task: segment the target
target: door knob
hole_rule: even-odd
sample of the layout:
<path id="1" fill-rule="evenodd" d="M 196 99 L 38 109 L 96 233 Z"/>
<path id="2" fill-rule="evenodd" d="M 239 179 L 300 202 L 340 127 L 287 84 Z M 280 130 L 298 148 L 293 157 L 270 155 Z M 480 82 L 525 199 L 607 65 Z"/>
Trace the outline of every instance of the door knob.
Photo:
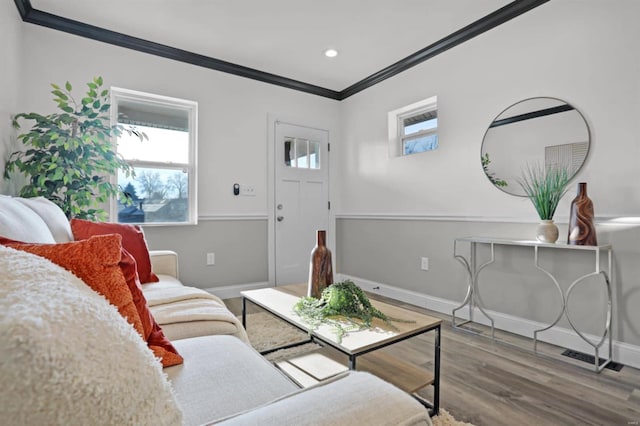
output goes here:
<path id="1" fill-rule="evenodd" d="M 276 218 L 278 222 L 282 222 L 284 219 L 284 217 L 282 216 L 277 216 L 277 218 Z"/>

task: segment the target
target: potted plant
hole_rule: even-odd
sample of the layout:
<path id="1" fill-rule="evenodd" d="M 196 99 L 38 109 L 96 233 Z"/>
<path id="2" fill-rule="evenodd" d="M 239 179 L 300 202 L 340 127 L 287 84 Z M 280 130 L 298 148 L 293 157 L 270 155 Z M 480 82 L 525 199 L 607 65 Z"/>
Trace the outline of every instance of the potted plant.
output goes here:
<path id="1" fill-rule="evenodd" d="M 553 221 L 553 217 L 560 201 L 567 191 L 570 178 L 568 169 L 559 165 L 545 166 L 538 164 L 533 166 L 529 165 L 527 166 L 518 182 L 534 206 L 542 222 L 538 227 L 537 232 L 537 239 L 542 242 L 549 243 L 555 243 L 558 238 L 558 228 Z"/>
<path id="2" fill-rule="evenodd" d="M 102 89 L 103 77 L 96 77 L 87 84 L 88 90 L 80 100 L 75 99 L 71 93 L 73 87 L 68 81 L 63 87 L 51 83 L 55 103 L 60 111 L 49 115 L 34 113 L 20 113 L 13 117 L 13 128 L 20 129 L 19 119 L 36 121 L 27 133 L 20 134 L 18 138 L 26 146 L 26 150 L 12 153 L 5 165 L 5 179 L 9 179 L 13 171 L 22 172 L 28 179 L 28 183 L 18 192 L 21 197 L 43 196 L 58 205 L 69 218 L 74 217 L 93 220 L 106 218 L 107 214 L 99 205 L 122 193 L 118 186 L 111 182 L 111 177 L 120 169 L 128 176 L 134 175 L 133 168 L 113 150 L 112 138 L 124 132 L 137 135 L 141 140 L 147 136 L 134 128 L 110 124 L 110 105 L 109 90 Z"/>

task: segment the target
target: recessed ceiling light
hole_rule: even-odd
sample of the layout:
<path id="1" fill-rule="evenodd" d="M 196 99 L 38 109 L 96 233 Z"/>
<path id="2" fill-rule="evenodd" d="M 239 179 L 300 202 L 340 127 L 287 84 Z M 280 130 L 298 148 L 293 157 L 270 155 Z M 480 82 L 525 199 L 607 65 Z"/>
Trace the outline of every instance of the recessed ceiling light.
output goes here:
<path id="1" fill-rule="evenodd" d="M 326 57 L 333 58 L 337 56 L 338 55 L 338 51 L 334 49 L 330 48 L 330 49 L 325 50 L 324 54 Z"/>

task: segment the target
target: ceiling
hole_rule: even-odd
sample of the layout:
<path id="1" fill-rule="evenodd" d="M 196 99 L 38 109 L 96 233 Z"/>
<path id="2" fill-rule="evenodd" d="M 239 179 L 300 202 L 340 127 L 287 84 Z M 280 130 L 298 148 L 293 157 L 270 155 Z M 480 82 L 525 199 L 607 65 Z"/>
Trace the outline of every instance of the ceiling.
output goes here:
<path id="1" fill-rule="evenodd" d="M 70 20 L 133 37 L 184 51 L 197 60 L 214 59 L 265 73 L 319 87 L 338 93 L 425 48 L 511 3 L 507 0 L 293 0 L 108 0 L 30 0 L 15 0 L 18 9 L 25 5 L 49 21 L 57 21 L 62 27 Z M 322 53 L 328 48 L 336 48 L 340 54 L 335 58 L 327 58 Z M 545 1 L 520 0 L 512 3 L 536 3 L 524 12 Z M 96 33 L 96 29 L 85 26 L 90 34 Z M 56 26 L 31 20 L 46 26 Z"/>

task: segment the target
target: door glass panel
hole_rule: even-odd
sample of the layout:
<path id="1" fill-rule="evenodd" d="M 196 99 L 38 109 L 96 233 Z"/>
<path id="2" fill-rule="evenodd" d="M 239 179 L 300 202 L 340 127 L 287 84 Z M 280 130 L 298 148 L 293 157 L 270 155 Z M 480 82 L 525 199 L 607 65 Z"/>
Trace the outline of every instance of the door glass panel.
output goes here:
<path id="1" fill-rule="evenodd" d="M 316 141 L 312 141 L 305 139 L 286 137 L 288 138 L 284 138 L 284 162 L 285 166 L 293 168 L 314 169 L 320 169 L 320 159 L 321 143 Z"/>
<path id="2" fill-rule="evenodd" d="M 289 138 L 285 138 L 284 143 L 284 162 L 287 167 L 295 167 L 295 162 L 293 148 L 294 150 L 295 146 L 292 142 L 293 142 L 293 140 Z M 292 159 L 294 159 L 293 164 L 292 163 Z"/>
<path id="3" fill-rule="evenodd" d="M 308 141 L 304 139 L 296 139 L 296 167 L 301 168 L 308 168 L 308 161 L 307 155 Z"/>
<path id="4" fill-rule="evenodd" d="M 320 143 L 315 141 L 309 141 L 309 168 L 314 169 L 320 169 Z"/>

